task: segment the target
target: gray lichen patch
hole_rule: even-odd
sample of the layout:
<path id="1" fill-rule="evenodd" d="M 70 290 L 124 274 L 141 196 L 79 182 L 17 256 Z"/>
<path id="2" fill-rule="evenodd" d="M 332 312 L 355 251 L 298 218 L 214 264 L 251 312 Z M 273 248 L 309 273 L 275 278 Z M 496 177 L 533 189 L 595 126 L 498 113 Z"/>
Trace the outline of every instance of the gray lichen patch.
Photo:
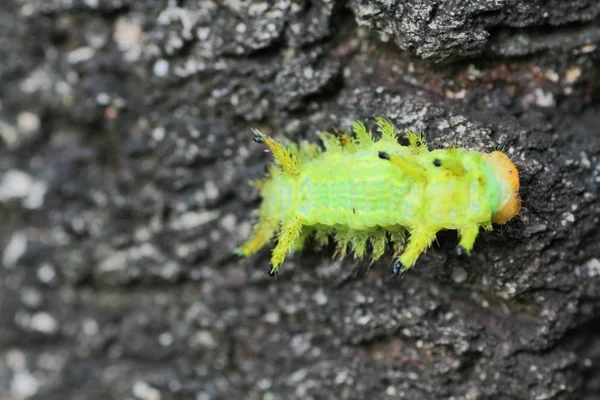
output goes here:
<path id="1" fill-rule="evenodd" d="M 512 51 L 508 47 L 520 49 L 522 54 L 530 54 L 537 51 L 536 47 L 557 47 L 548 43 L 552 35 L 529 34 L 525 29 L 550 25 L 565 42 L 581 43 L 583 37 L 594 38 L 599 32 L 597 27 L 590 27 L 588 33 L 570 31 L 567 24 L 575 22 L 586 22 L 594 20 L 600 12 L 595 1 L 561 2 L 554 2 L 550 5 L 542 1 L 519 3 L 501 1 L 491 2 L 469 1 L 459 3 L 439 1 L 405 1 L 358 0 L 350 2 L 359 25 L 380 33 L 383 39 L 392 38 L 401 49 L 414 51 L 418 56 L 437 62 L 451 61 L 460 58 L 469 58 L 480 54 L 490 47 L 489 42 L 493 38 L 492 31 L 496 34 L 516 28 L 523 31 L 517 35 L 521 40 L 513 37 L 512 44 L 506 39 L 491 47 L 497 52 L 507 55 Z M 513 56 L 519 50 L 512 50 Z"/>

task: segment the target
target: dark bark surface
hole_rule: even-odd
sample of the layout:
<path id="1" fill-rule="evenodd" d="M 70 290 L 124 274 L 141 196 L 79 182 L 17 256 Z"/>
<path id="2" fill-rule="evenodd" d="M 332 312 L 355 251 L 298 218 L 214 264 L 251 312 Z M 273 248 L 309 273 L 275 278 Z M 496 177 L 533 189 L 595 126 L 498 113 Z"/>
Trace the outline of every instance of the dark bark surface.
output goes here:
<path id="1" fill-rule="evenodd" d="M 361 399 L 600 399 L 600 107 L 598 103 L 600 22 L 596 0 L 554 1 L 325 1 L 14 0 L 3 2 L 0 19 L 0 399 Z M 251 127 L 282 138 L 317 140 L 318 130 L 347 130 L 352 120 L 361 119 L 371 126 L 378 115 L 391 119 L 398 128 L 423 132 L 432 147 L 463 146 L 485 151 L 501 148 L 512 157 L 521 173 L 523 208 L 521 214 L 507 225 L 480 234 L 471 257 L 455 256 L 456 232 L 445 232 L 402 281 L 391 276 L 390 256 L 370 267 L 349 259 L 331 262 L 332 251 L 307 251 L 289 258 L 277 278 L 267 276 L 268 250 L 240 263 L 231 253 L 249 234 L 258 197 L 247 181 L 261 175 L 270 156 L 252 141 Z"/>

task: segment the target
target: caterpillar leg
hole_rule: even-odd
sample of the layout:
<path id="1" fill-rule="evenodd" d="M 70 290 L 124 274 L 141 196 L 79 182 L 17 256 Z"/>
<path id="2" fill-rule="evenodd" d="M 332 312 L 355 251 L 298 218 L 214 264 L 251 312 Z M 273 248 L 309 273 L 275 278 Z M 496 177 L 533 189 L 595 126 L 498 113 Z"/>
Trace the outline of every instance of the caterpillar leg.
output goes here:
<path id="1" fill-rule="evenodd" d="M 367 242 L 370 236 L 369 232 L 363 231 L 351 231 L 351 243 L 352 249 L 354 253 L 354 258 L 357 260 L 362 260 L 366 252 L 367 248 Z"/>
<path id="2" fill-rule="evenodd" d="M 404 229 L 397 229 L 390 231 L 390 237 L 392 244 L 394 254 L 400 254 L 403 250 L 406 244 L 406 230 Z"/>
<path id="3" fill-rule="evenodd" d="M 279 224 L 275 221 L 269 220 L 261 216 L 255 227 L 252 235 L 240 248 L 236 249 L 236 253 L 243 256 L 248 256 L 255 253 L 271 240 L 277 229 Z"/>
<path id="4" fill-rule="evenodd" d="M 269 274 L 272 275 L 276 274 L 285 258 L 292 248 L 302 229 L 302 224 L 298 218 L 290 218 L 284 222 L 277 238 L 278 242 L 272 253 L 271 262 L 271 268 Z"/>
<path id="5" fill-rule="evenodd" d="M 413 266 L 419 257 L 431 244 L 435 238 L 436 231 L 424 229 L 416 229 L 412 234 L 402 254 L 393 265 L 393 273 L 397 276 L 402 276 L 407 270 Z"/>
<path id="6" fill-rule="evenodd" d="M 322 227 L 321 226 L 316 229 L 314 239 L 318 248 L 322 248 L 329 245 L 330 236 L 333 235 L 333 231 L 330 228 Z"/>
<path id="7" fill-rule="evenodd" d="M 284 145 L 255 129 L 253 130 L 254 136 L 254 141 L 258 143 L 264 143 L 274 155 L 276 159 L 279 163 L 284 172 L 294 175 L 298 175 L 298 167 L 297 160 L 293 157 L 291 153 Z"/>
<path id="8" fill-rule="evenodd" d="M 291 251 L 296 252 L 303 250 L 310 237 L 315 233 L 315 230 L 310 227 L 305 227 L 304 230 L 303 228 L 295 241 L 291 250 Z"/>
<path id="9" fill-rule="evenodd" d="M 373 233 L 369 240 L 371 244 L 372 250 L 370 264 L 372 264 L 380 258 L 384 254 L 387 240 L 386 231 L 382 229 L 378 229 L 377 231 Z"/>
<path id="10" fill-rule="evenodd" d="M 464 251 L 468 255 L 470 255 L 475 241 L 477 236 L 479 232 L 479 225 L 470 225 L 460 229 L 459 232 L 460 239 L 459 246 L 457 249 L 457 254 L 461 255 Z"/>
<path id="11" fill-rule="evenodd" d="M 335 258 L 340 258 L 338 259 L 344 258 L 347 252 L 348 246 L 352 239 L 351 231 L 348 229 L 339 228 L 337 232 L 335 232 L 334 237 L 336 244 L 336 249 L 333 256 Z"/>

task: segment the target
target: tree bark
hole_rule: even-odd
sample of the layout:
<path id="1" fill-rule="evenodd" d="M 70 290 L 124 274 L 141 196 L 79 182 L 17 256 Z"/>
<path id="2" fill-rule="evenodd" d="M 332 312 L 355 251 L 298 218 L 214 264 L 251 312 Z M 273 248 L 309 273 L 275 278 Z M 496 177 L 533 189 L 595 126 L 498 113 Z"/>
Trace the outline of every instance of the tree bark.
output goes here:
<path id="1" fill-rule="evenodd" d="M 0 9 L 0 246 L 0 399 L 394 399 L 600 399 L 600 228 L 600 151 L 598 87 L 600 20 L 597 0 L 505 2 L 398 0 L 277 0 L 269 2 L 133 0 L 11 0 Z M 246 182 L 261 176 L 271 157 L 252 141 L 252 127 L 279 138 L 316 142 L 318 131 L 347 131 L 354 119 L 373 127 L 375 115 L 390 119 L 398 129 L 422 132 L 432 148 L 455 146 L 487 151 L 501 148 L 515 161 L 521 176 L 523 210 L 511 223 L 480 234 L 471 257 L 455 255 L 456 232 L 444 232 L 402 280 L 391 276 L 391 255 L 369 267 L 350 258 L 332 262 L 333 250 L 307 251 L 288 258 L 277 278 L 267 276 L 269 252 L 265 250 L 240 263 L 232 253 L 249 235 L 259 194 Z"/>

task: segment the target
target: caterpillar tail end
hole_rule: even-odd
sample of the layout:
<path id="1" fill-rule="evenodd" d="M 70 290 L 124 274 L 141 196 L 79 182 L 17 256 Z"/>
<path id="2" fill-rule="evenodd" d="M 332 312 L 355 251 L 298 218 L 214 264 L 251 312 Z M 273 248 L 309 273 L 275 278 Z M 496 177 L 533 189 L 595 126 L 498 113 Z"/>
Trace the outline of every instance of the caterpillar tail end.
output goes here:
<path id="1" fill-rule="evenodd" d="M 518 214 L 521 208 L 521 198 L 519 193 L 520 183 L 519 174 L 517 168 L 507 155 L 499 151 L 495 151 L 484 155 L 484 159 L 493 169 L 499 189 L 499 199 L 498 210 L 492 218 L 492 223 L 503 224 L 507 222 Z"/>

